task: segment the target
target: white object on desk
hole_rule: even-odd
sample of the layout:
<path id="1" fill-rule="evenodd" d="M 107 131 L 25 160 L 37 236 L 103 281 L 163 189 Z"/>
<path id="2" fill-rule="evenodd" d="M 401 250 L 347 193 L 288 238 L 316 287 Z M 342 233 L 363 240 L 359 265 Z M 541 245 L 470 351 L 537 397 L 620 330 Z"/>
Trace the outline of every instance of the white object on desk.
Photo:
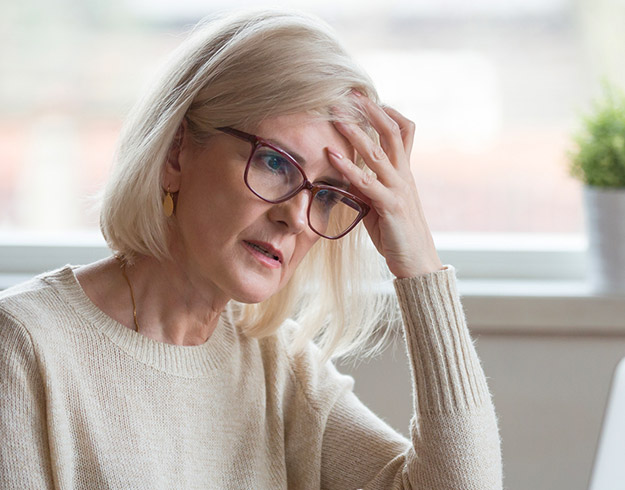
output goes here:
<path id="1" fill-rule="evenodd" d="M 589 490 L 625 490 L 625 357 L 618 364 L 613 378 L 611 391 L 603 422 L 601 435 L 593 469 Z"/>

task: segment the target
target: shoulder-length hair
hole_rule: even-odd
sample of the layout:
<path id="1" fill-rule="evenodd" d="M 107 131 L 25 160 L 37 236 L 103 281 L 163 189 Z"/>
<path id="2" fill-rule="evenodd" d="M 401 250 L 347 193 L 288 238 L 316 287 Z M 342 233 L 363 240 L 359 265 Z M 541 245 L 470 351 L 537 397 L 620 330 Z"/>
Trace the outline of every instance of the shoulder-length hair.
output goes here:
<path id="1" fill-rule="evenodd" d="M 373 138 L 378 138 L 349 94 L 356 89 L 377 102 L 378 97 L 371 80 L 346 52 L 332 30 L 318 18 L 299 13 L 264 10 L 239 13 L 199 24 L 173 54 L 153 83 L 128 116 L 121 133 L 112 174 L 104 190 L 100 221 L 103 234 L 110 248 L 131 260 L 135 255 L 148 255 L 164 261 L 169 258 L 167 220 L 162 211 L 164 165 L 178 129 L 184 120 L 194 140 L 201 145 L 222 125 L 251 130 L 265 118 L 287 114 L 306 113 L 328 120 L 344 119 L 359 123 Z M 306 256 L 287 285 L 272 297 L 258 304 L 229 304 L 229 310 L 246 335 L 259 338 L 274 334 L 288 317 L 294 317 L 300 325 L 291 345 L 294 354 L 304 349 L 310 340 L 318 342 L 324 360 L 337 355 L 375 353 L 383 346 L 386 335 L 377 335 L 381 320 L 389 311 L 387 295 L 379 294 L 381 281 L 389 277 L 362 224 L 340 240 L 320 239 Z"/>

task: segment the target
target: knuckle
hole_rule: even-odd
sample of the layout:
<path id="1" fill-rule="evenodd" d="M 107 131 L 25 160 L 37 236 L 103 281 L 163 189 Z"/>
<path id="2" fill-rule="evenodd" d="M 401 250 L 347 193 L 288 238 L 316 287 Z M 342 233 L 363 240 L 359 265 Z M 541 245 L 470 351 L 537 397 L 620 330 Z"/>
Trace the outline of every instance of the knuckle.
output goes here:
<path id="1" fill-rule="evenodd" d="M 392 121 L 390 125 L 390 132 L 392 136 L 397 137 L 401 135 L 401 129 L 399 125 L 396 121 Z"/>
<path id="2" fill-rule="evenodd" d="M 361 176 L 361 181 L 364 186 L 369 186 L 373 184 L 376 180 L 377 179 L 376 175 L 372 172 L 363 172 Z"/>
<path id="3" fill-rule="evenodd" d="M 382 160 L 384 159 L 386 155 L 383 149 L 380 145 L 375 145 L 372 150 L 372 156 L 377 160 Z"/>

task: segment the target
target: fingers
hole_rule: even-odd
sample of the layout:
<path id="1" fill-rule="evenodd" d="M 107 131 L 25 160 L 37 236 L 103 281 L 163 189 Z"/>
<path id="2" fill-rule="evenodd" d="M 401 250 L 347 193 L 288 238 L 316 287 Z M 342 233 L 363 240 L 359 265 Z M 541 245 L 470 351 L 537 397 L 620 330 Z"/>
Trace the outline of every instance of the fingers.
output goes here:
<path id="1" fill-rule="evenodd" d="M 383 109 L 388 115 L 396 121 L 400 128 L 401 133 L 401 137 L 403 144 L 405 153 L 409 159 L 410 157 L 414 141 L 415 132 L 416 126 L 414 122 L 408 119 L 396 110 L 387 106 Z"/>
<path id="2" fill-rule="evenodd" d="M 351 144 L 373 174 L 362 169 L 346 158 L 329 148 L 328 151 L 330 161 L 352 184 L 364 196 L 370 199 L 378 211 L 391 207 L 390 203 L 394 202 L 393 195 L 408 181 L 413 179 L 410 169 L 410 162 L 409 158 L 415 131 L 414 124 L 394 109 L 380 107 L 365 96 L 358 95 L 357 100 L 374 129 L 380 136 L 380 145 L 373 141 L 365 131 L 356 124 L 334 121 L 335 127 Z"/>
<path id="3" fill-rule="evenodd" d="M 380 142 L 382 147 L 387 154 L 392 162 L 397 163 L 404 156 L 409 158 L 414 138 L 415 128 L 414 123 L 395 110 L 389 107 L 381 107 L 366 97 L 361 95 L 356 95 L 356 99 L 361 107 L 365 112 L 369 120 L 376 131 L 380 136 Z"/>
<path id="4" fill-rule="evenodd" d="M 354 124 L 348 124 L 340 122 L 335 122 L 335 126 L 340 133 L 351 143 L 358 154 L 362 157 L 366 164 L 378 177 L 383 183 L 388 184 L 392 182 L 392 177 L 395 173 L 387 154 L 380 145 L 376 144 L 361 128 Z"/>
<path id="5" fill-rule="evenodd" d="M 359 167 L 341 154 L 331 149 L 328 149 L 329 160 L 341 174 L 345 176 L 350 182 L 362 195 L 370 200 L 375 205 L 383 202 L 389 198 L 389 189 L 379 181 L 375 173 L 368 172 Z"/>
<path id="6" fill-rule="evenodd" d="M 396 162 L 399 157 L 404 153 L 403 142 L 401 138 L 401 128 L 398 122 L 396 121 L 379 106 L 365 96 L 361 95 L 357 97 L 357 102 L 364 111 L 370 122 L 373 127 L 380 136 L 380 145 L 389 158 L 391 162 Z"/>

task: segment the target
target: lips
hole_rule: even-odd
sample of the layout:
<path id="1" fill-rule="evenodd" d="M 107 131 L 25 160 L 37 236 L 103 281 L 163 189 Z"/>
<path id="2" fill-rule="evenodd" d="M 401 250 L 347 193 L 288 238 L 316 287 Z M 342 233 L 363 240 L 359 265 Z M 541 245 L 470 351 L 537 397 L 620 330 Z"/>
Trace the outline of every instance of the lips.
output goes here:
<path id="1" fill-rule="evenodd" d="M 281 252 L 270 244 L 265 242 L 253 241 L 245 240 L 246 243 L 255 249 L 267 256 L 282 263 L 283 261 L 283 257 Z"/>

